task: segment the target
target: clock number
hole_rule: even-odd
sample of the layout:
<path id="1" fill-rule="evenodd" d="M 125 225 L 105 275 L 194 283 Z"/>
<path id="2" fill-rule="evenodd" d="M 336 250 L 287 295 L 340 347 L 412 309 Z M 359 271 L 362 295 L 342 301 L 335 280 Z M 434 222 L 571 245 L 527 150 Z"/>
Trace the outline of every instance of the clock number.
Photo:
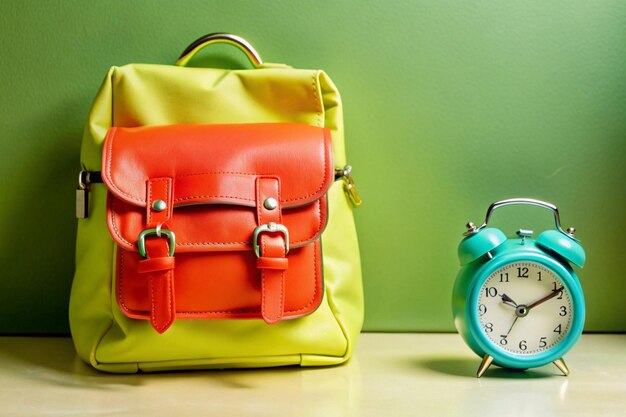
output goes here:
<path id="1" fill-rule="evenodd" d="M 484 304 L 480 304 L 478 308 L 479 314 L 481 316 L 482 316 L 487 312 L 487 308 Z"/>
<path id="2" fill-rule="evenodd" d="M 486 297 L 496 297 L 498 292 L 496 287 L 486 287 L 485 289 L 485 293 Z"/>
<path id="3" fill-rule="evenodd" d="M 507 273 L 501 273 L 500 276 L 500 282 L 509 282 L 509 274 Z"/>
<path id="4" fill-rule="evenodd" d="M 560 306 L 560 310 L 559 315 L 561 316 L 565 316 L 567 315 L 567 311 L 566 306 Z"/>
<path id="5" fill-rule="evenodd" d="M 552 291 L 556 291 L 558 290 L 557 285 L 557 283 L 555 282 L 553 282 L 553 287 Z M 559 296 L 555 299 L 559 299 L 559 300 L 563 298 L 563 292 L 561 289 Z"/>
<path id="6" fill-rule="evenodd" d="M 542 348 L 546 347 L 547 345 L 547 340 L 546 342 L 547 337 L 541 337 L 539 343 L 539 347 Z"/>
<path id="7" fill-rule="evenodd" d="M 521 340 L 519 343 L 519 349 L 523 351 L 527 350 L 526 340 Z"/>
<path id="8" fill-rule="evenodd" d="M 491 323 L 486 323 L 484 326 L 484 328 L 485 332 L 489 333 L 493 331 L 493 324 Z"/>
<path id="9" fill-rule="evenodd" d="M 542 281 L 542 275 L 541 271 L 538 271 L 537 273 L 538 277 L 538 281 Z"/>
<path id="10" fill-rule="evenodd" d="M 559 334 L 561 334 L 562 328 L 561 329 L 561 324 L 560 324 L 552 331 Z"/>
<path id="11" fill-rule="evenodd" d="M 506 346 L 508 342 L 507 339 L 507 335 L 500 335 L 501 337 L 501 339 L 499 343 L 504 346 L 505 344 Z"/>
<path id="12" fill-rule="evenodd" d="M 529 273 L 529 269 L 526 267 L 519 267 L 517 268 L 518 272 L 518 278 L 529 278 L 528 271 Z"/>

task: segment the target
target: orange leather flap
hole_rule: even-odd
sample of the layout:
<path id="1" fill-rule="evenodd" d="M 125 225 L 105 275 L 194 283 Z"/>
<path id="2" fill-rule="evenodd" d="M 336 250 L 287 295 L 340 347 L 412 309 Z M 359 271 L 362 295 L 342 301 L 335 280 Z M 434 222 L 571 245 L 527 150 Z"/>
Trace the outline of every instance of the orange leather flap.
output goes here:
<path id="1" fill-rule="evenodd" d="M 151 223 L 150 190 L 159 180 L 166 179 L 171 188 L 163 192 L 169 206 L 164 213 L 158 213 L 165 221 L 162 227 L 176 232 L 176 252 L 236 250 L 251 250 L 251 235 L 257 226 L 256 211 L 256 185 L 258 177 L 276 177 L 280 184 L 279 204 L 283 214 L 283 223 L 289 231 L 290 247 L 300 247 L 318 238 L 326 225 L 327 211 L 325 194 L 334 177 L 329 130 L 304 124 L 284 123 L 266 124 L 194 125 L 149 126 L 133 128 L 113 127 L 108 131 L 103 152 L 102 177 L 110 192 L 107 213 L 109 228 L 115 241 L 125 249 L 135 251 L 138 235 Z"/>

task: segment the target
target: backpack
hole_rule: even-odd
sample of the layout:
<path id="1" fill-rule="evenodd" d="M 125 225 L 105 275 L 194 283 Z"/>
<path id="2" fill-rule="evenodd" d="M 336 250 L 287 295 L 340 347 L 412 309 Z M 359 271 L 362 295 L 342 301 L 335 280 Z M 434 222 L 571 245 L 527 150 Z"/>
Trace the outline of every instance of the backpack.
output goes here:
<path id="1" fill-rule="evenodd" d="M 81 147 L 81 171 L 76 192 L 77 216 L 76 269 L 71 291 L 69 311 L 71 333 L 79 357 L 99 370 L 122 373 L 183 369 L 336 365 L 350 358 L 363 323 L 363 298 L 359 251 L 352 210 L 360 201 L 346 162 L 341 101 L 335 85 L 323 71 L 296 69 L 280 64 L 263 64 L 253 47 L 237 35 L 210 34 L 190 44 L 175 65 L 132 64 L 110 68 L 91 108 Z M 236 70 L 185 66 L 198 50 L 216 43 L 232 44 L 247 55 L 254 68 Z"/>

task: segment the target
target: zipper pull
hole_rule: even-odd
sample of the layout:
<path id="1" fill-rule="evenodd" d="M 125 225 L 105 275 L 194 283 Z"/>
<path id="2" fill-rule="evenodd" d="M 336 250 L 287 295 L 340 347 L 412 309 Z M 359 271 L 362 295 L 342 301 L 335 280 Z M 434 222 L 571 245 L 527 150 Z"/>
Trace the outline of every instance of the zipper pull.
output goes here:
<path id="1" fill-rule="evenodd" d="M 354 207 L 358 207 L 362 204 L 362 200 L 356 188 L 356 185 L 351 175 L 352 169 L 351 165 L 347 165 L 343 168 L 339 168 L 335 170 L 335 177 L 343 179 L 344 183 L 343 187 L 346 194 L 350 200 Z"/>

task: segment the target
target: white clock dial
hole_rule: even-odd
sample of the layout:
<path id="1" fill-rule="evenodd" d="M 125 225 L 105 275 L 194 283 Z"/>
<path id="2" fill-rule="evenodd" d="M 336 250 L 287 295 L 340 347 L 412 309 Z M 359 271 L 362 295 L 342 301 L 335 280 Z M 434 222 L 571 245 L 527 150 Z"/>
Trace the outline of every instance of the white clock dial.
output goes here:
<path id="1" fill-rule="evenodd" d="M 508 264 L 491 273 L 481 287 L 477 305 L 479 321 L 482 333 L 498 348 L 511 353 L 526 355 L 541 353 L 552 348 L 565 338 L 570 329 L 574 312 L 571 297 L 558 275 L 548 268 L 536 262 L 522 261 Z"/>

